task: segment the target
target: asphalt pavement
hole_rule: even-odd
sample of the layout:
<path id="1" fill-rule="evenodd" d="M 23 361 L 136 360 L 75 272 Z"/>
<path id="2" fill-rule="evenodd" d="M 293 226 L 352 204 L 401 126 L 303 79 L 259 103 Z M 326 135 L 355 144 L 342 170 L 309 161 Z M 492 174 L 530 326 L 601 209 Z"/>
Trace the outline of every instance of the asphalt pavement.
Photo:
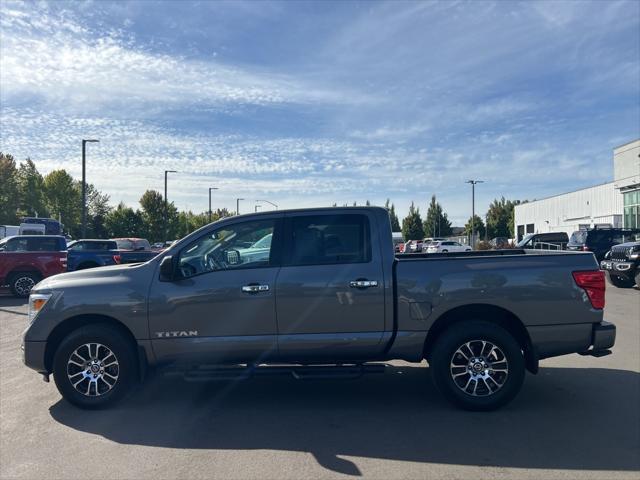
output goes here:
<path id="1" fill-rule="evenodd" d="M 640 290 L 607 289 L 606 319 L 618 325 L 615 353 L 599 359 L 572 355 L 543 361 L 538 375 L 528 374 L 521 394 L 507 407 L 491 413 L 473 413 L 457 410 L 444 401 L 431 384 L 427 366 L 396 362 L 382 375 L 373 375 L 356 380 L 297 381 L 292 378 L 255 378 L 240 382 L 187 383 L 180 379 L 155 376 L 110 411 L 81 411 L 62 401 L 53 383 L 48 384 L 21 363 L 20 338 L 27 322 L 25 301 L 0 295 L 0 479 L 125 479 L 134 478 L 167 479 L 214 478 L 260 479 L 351 478 L 532 478 L 569 479 L 640 478 Z"/>

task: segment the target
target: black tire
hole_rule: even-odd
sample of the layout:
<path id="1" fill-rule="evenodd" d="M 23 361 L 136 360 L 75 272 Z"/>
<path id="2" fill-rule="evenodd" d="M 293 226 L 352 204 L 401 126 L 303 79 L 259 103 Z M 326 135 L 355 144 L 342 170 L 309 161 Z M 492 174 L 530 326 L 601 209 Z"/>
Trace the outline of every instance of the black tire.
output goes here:
<path id="1" fill-rule="evenodd" d="M 489 411 L 504 406 L 514 398 L 520 390 L 524 379 L 525 367 L 524 357 L 519 344 L 510 333 L 498 325 L 483 320 L 471 320 L 455 324 L 443 332 L 437 340 L 432 351 L 429 362 L 433 380 L 438 390 L 451 402 L 462 409 L 474 411 Z M 487 370 L 470 368 L 471 366 L 482 365 L 488 365 Z M 487 353 L 491 343 L 498 349 Z M 458 350 L 462 348 L 468 355 L 461 355 Z M 480 374 L 472 379 L 474 372 L 481 372 L 485 379 Z M 465 344 L 471 345 L 471 353 L 466 349 Z M 453 366 L 455 363 L 464 363 L 463 367 Z M 481 357 L 480 348 L 486 348 L 483 352 L 485 356 Z M 464 391 L 462 386 L 465 382 L 468 387 Z M 498 371 L 506 366 L 507 372 Z M 481 341 L 487 342 L 485 347 Z M 454 373 L 458 379 L 453 378 Z"/>
<path id="2" fill-rule="evenodd" d="M 445 249 L 440 252 L 444 253 L 448 253 L 448 251 L 449 250 Z"/>
<path id="3" fill-rule="evenodd" d="M 62 340 L 54 356 L 53 373 L 56 385 L 60 393 L 69 403 L 84 409 L 95 409 L 110 406 L 126 395 L 137 377 L 138 370 L 134 347 L 129 339 L 116 327 L 106 324 L 93 324 L 74 330 Z M 93 374 L 89 364 L 93 358 L 104 360 L 100 368 Z M 90 344 L 91 352 L 86 348 Z M 113 365 L 114 358 L 118 365 Z M 84 358 L 87 364 L 79 359 Z M 84 393 L 86 387 L 88 394 Z"/>
<path id="4" fill-rule="evenodd" d="M 611 284 L 618 288 L 629 288 L 633 287 L 636 282 L 636 281 L 632 280 L 629 280 L 625 278 L 616 276 L 612 274 L 607 275 L 607 276 Z"/>
<path id="5" fill-rule="evenodd" d="M 13 295 L 20 298 L 24 298 L 28 297 L 32 289 L 41 279 L 37 273 L 31 272 L 17 272 L 10 275 L 9 283 L 10 289 Z"/>

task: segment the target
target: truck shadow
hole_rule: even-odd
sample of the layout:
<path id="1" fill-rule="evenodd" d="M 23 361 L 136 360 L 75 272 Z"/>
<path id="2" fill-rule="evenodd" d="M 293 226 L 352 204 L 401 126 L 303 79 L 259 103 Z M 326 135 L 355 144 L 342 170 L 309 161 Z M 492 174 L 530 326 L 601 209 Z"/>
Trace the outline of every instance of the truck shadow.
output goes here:
<path id="1" fill-rule="evenodd" d="M 357 462 L 343 457 L 363 457 L 418 462 L 524 468 L 607 470 L 630 471 L 640 469 L 640 373 L 608 369 L 542 368 L 537 376 L 528 375 L 522 392 L 509 406 L 497 412 L 474 413 L 457 410 L 447 404 L 434 389 L 425 366 L 393 366 L 383 375 L 374 375 L 355 381 L 298 381 L 288 378 L 256 378 L 241 382 L 194 384 L 158 376 L 139 388 L 127 399 L 111 410 L 87 412 L 75 408 L 61 400 L 50 408 L 50 413 L 57 422 L 77 430 L 102 436 L 118 443 L 172 448 L 249 450 L 263 449 L 310 452 L 323 468 L 359 477 Z"/>

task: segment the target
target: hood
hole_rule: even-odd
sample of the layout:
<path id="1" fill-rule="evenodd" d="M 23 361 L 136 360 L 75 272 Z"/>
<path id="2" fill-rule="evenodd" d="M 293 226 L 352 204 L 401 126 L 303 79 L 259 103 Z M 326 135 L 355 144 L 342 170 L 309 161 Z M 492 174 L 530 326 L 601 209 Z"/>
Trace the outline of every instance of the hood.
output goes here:
<path id="1" fill-rule="evenodd" d="M 628 242 L 620 244 L 615 245 L 611 248 L 614 249 L 619 249 L 617 248 L 623 249 L 631 247 L 635 247 L 640 246 L 640 242 L 636 241 L 632 241 L 634 242 Z"/>
<path id="2" fill-rule="evenodd" d="M 155 262 L 151 262 L 140 264 L 138 263 L 100 267 L 59 274 L 46 278 L 37 284 L 32 291 L 55 290 L 87 286 L 106 285 L 128 281 L 134 277 L 138 276 L 146 271 L 155 269 Z"/>

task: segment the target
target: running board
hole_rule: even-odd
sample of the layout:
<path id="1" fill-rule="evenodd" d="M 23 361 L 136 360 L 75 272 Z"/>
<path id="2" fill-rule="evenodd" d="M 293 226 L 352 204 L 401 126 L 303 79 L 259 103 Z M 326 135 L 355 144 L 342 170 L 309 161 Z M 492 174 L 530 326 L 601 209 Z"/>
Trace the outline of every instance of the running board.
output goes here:
<path id="1" fill-rule="evenodd" d="M 263 376 L 289 375 L 298 380 L 325 379 L 357 379 L 366 374 L 385 373 L 386 364 L 354 364 L 352 365 L 310 365 L 306 366 L 294 365 L 289 366 L 277 365 L 262 365 L 258 366 L 250 365 L 226 366 L 204 365 L 188 368 L 182 368 L 174 367 L 164 370 L 164 375 L 182 377 L 185 381 L 194 382 L 240 380 L 252 377 Z"/>

